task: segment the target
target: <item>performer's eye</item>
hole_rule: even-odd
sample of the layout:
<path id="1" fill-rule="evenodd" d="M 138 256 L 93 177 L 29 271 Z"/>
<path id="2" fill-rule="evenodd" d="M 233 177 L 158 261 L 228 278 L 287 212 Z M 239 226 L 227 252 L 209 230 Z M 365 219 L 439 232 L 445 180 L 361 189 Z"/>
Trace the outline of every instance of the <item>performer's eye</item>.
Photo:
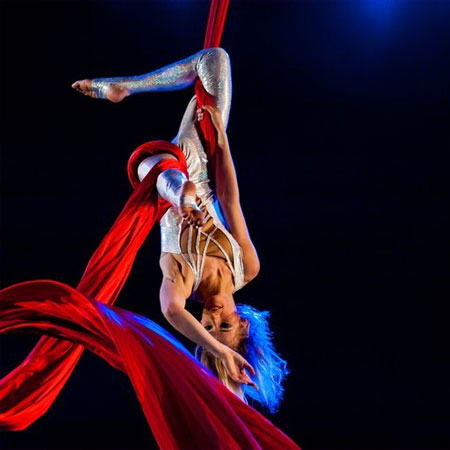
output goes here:
<path id="1" fill-rule="evenodd" d="M 212 326 L 210 325 L 206 325 L 204 328 L 208 331 L 210 331 L 212 328 Z"/>
<path id="2" fill-rule="evenodd" d="M 229 323 L 225 322 L 220 325 L 222 329 L 223 328 L 231 328 L 232 325 Z"/>

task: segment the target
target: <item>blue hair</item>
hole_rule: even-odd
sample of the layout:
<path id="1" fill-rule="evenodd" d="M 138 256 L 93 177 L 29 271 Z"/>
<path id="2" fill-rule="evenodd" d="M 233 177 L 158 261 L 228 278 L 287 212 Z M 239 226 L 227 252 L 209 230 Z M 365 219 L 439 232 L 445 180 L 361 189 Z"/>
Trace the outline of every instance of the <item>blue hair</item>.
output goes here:
<path id="1" fill-rule="evenodd" d="M 243 320 L 247 320 L 249 324 L 248 334 L 247 338 L 242 341 L 240 352 L 253 367 L 256 373 L 255 376 L 250 376 L 260 390 L 257 390 L 247 385 L 241 385 L 245 396 L 253 399 L 269 409 L 271 413 L 276 413 L 283 396 L 284 389 L 282 383 L 289 371 L 287 368 L 287 363 L 276 351 L 272 342 L 273 334 L 269 328 L 268 321 L 270 315 L 270 311 L 260 311 L 249 305 L 241 304 L 237 304 L 236 308 L 239 315 Z"/>

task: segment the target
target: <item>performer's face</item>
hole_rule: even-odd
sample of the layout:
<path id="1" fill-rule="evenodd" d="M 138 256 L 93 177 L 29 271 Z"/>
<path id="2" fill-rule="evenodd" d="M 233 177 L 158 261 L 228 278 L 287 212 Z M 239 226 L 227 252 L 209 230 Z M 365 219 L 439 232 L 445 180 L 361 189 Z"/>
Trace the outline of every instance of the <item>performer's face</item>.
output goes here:
<path id="1" fill-rule="evenodd" d="M 224 304 L 220 305 L 209 304 L 204 308 L 201 322 L 204 327 L 214 338 L 231 348 L 233 348 L 238 344 L 241 332 L 240 319 L 237 313 L 233 301 L 233 305 Z"/>

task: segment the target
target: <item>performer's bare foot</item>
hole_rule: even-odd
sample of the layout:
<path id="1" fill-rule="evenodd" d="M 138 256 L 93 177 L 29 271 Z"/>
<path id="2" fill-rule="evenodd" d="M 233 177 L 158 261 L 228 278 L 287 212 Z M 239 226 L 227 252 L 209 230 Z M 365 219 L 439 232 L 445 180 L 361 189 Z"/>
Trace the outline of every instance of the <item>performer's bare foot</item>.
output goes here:
<path id="1" fill-rule="evenodd" d="M 118 85 L 112 82 L 107 89 L 106 98 L 112 102 L 117 103 L 121 101 L 130 94 L 126 88 Z M 77 81 L 72 84 L 72 88 L 73 88 L 82 93 L 93 98 L 98 98 L 95 92 L 92 88 L 92 79 L 85 79 Z"/>
<path id="2" fill-rule="evenodd" d="M 204 225 L 206 222 L 204 218 L 204 213 L 200 209 L 196 209 L 192 207 L 182 205 L 179 208 L 179 213 L 188 224 L 192 224 L 200 226 Z M 195 184 L 191 181 L 187 181 L 182 185 L 181 195 L 187 195 L 192 196 L 196 199 L 196 188 Z"/>

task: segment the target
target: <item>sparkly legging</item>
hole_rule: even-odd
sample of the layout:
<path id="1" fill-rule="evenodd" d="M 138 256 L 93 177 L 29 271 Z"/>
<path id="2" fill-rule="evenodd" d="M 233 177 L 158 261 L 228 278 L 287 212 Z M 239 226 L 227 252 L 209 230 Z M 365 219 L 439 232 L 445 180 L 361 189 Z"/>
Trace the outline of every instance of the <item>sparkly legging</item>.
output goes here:
<path id="1" fill-rule="evenodd" d="M 159 69 L 145 74 L 126 77 L 98 78 L 93 80 L 93 87 L 99 97 L 105 98 L 102 89 L 112 83 L 126 88 L 130 94 L 146 92 L 169 91 L 179 90 L 193 85 L 198 76 L 206 91 L 214 97 L 215 105 L 221 113 L 224 126 L 227 127 L 231 103 L 232 92 L 231 69 L 229 56 L 223 48 L 216 47 L 214 48 L 204 49 L 190 56 Z M 171 141 L 175 143 L 184 138 L 193 138 L 196 142 L 199 137 L 194 122 L 196 105 L 195 96 L 189 103 L 184 115 L 177 136 Z"/>
<path id="2" fill-rule="evenodd" d="M 232 92 L 231 69 L 229 56 L 224 49 L 217 47 L 202 50 L 189 57 L 144 75 L 125 77 L 94 79 L 94 86 L 101 93 L 108 83 L 115 83 L 126 88 L 131 94 L 143 92 L 168 91 L 183 89 L 194 84 L 198 76 L 206 91 L 213 96 L 214 103 L 221 113 L 223 122 L 226 129 L 230 112 Z M 189 238 L 189 244 L 181 246 L 184 253 L 187 248 L 196 255 L 200 249 L 202 257 L 195 258 L 190 255 L 186 258 L 186 262 L 194 272 L 194 292 L 201 280 L 204 255 L 209 254 L 221 257 L 226 260 L 234 277 L 235 286 L 239 287 L 242 276 L 241 264 L 239 264 L 239 246 L 223 224 L 224 220 L 223 216 L 219 217 L 210 205 L 205 211 L 207 221 L 209 216 L 215 224 L 208 227 L 209 233 L 201 232 L 197 238 Z M 172 141 L 183 149 L 187 161 L 189 177 L 196 185 L 198 195 L 204 204 L 213 193 L 209 185 L 210 177 L 207 173 L 206 154 L 199 135 L 199 127 L 196 121 L 197 100 L 194 94 L 187 107 L 177 135 Z M 158 176 L 157 187 L 160 196 L 174 205 L 179 206 L 181 188 L 187 177 L 178 169 L 170 169 L 163 172 Z M 171 210 L 161 222 L 162 250 L 177 253 L 182 253 L 177 241 L 178 234 L 170 227 L 176 220 Z M 138 168 L 138 176 L 141 181 L 156 163 L 162 159 L 175 157 L 166 152 L 143 159 Z M 200 245 L 201 238 L 206 240 L 206 246 Z M 194 236 L 196 230 L 189 230 L 189 236 Z"/>
<path id="3" fill-rule="evenodd" d="M 230 60 L 226 51 L 219 47 L 204 49 L 186 58 L 146 74 L 127 77 L 99 78 L 93 80 L 92 86 L 99 97 L 105 98 L 105 91 L 111 82 L 127 89 L 130 94 L 145 92 L 170 91 L 182 89 L 193 85 L 198 77 L 199 77 L 206 91 L 212 95 L 216 106 L 220 110 L 225 128 L 227 127 L 231 104 L 232 88 Z M 206 178 L 204 173 L 205 167 L 201 160 L 205 158 L 205 154 L 195 121 L 197 104 L 195 95 L 189 103 L 185 112 L 177 136 L 171 141 L 179 145 L 188 140 L 191 150 L 185 153 L 190 177 L 202 195 L 201 183 Z M 174 205 L 178 205 L 181 187 L 187 178 L 181 172 L 173 169 L 169 172 L 161 173 L 157 185 L 159 194 Z M 144 178 L 154 165 L 161 159 L 174 157 L 166 153 L 146 158 L 139 164 L 138 173 L 140 180 Z M 204 182 L 205 191 L 209 190 Z"/>

